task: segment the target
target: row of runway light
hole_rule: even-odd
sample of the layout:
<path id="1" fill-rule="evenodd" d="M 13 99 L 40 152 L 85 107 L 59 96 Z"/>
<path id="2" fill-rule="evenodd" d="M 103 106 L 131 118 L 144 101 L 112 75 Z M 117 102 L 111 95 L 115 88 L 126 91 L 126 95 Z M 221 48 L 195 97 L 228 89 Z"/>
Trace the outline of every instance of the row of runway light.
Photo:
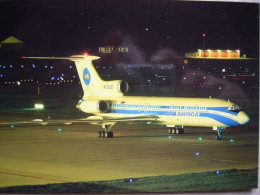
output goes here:
<path id="1" fill-rule="evenodd" d="M 36 81 L 36 82 L 32 79 L 30 80 L 26 80 L 14 81 L 4 82 L 5 85 L 19 85 L 23 84 L 34 83 L 38 84 L 40 82 Z M 75 83 L 75 81 L 73 80 L 61 80 L 63 81 L 55 82 L 47 82 L 43 84 L 48 85 L 54 85 L 58 84 L 56 85 L 70 83 Z M 79 84 L 81 83 L 79 82 L 78 82 Z"/>
<path id="2" fill-rule="evenodd" d="M 28 65 L 22 65 L 24 64 L 20 65 L 14 65 L 10 64 L 12 65 L 0 65 L 0 69 L 18 69 L 18 68 L 22 69 L 27 68 L 31 68 L 35 69 L 36 67 L 36 65 L 35 64 L 31 64 L 31 66 L 27 64 Z M 52 69 L 50 70 L 54 69 L 54 66 L 52 65 L 37 65 L 37 68 L 43 68 L 44 66 L 44 69 Z M 71 70 L 73 66 L 69 66 L 69 67 Z"/>

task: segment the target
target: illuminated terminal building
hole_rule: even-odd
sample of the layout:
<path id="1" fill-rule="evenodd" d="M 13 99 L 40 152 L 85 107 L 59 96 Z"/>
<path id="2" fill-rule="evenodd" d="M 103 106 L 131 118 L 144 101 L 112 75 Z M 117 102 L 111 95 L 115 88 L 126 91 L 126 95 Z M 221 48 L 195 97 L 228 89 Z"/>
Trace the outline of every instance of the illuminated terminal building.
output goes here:
<path id="1" fill-rule="evenodd" d="M 185 58 L 190 58 L 205 59 L 203 58 L 212 59 L 246 59 L 246 55 L 244 54 L 241 58 L 240 55 L 240 50 L 228 50 L 230 49 L 224 50 L 214 50 L 210 49 L 204 50 L 198 49 L 198 50 L 193 52 L 189 52 L 185 53 Z"/>

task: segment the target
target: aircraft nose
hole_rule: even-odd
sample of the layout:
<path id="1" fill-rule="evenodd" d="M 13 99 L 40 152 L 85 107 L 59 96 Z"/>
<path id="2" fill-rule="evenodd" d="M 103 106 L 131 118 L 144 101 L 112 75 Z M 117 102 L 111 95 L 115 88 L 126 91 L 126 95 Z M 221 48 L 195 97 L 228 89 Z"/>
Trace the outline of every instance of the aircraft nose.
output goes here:
<path id="1" fill-rule="evenodd" d="M 247 123 L 250 119 L 247 114 L 243 111 L 240 111 L 238 114 L 238 122 L 242 125 Z"/>

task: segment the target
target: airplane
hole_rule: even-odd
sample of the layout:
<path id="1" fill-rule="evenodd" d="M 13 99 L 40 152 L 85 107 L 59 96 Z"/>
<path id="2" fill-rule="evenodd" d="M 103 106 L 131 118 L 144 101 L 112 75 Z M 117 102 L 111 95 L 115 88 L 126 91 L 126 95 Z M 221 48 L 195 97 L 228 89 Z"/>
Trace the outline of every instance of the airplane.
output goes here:
<path id="1" fill-rule="evenodd" d="M 129 86 L 126 81 L 118 80 L 106 81 L 102 80 L 91 62 L 97 60 L 101 57 L 87 54 L 75 55 L 68 57 L 23 57 L 21 58 L 44 59 L 52 59 L 69 60 L 75 62 L 76 67 L 84 94 L 76 106 L 79 110 L 92 115 L 87 118 L 68 122 L 64 124 L 70 124 L 73 122 L 87 122 L 94 125 L 102 125 L 103 130 L 97 133 L 98 137 L 103 138 L 113 138 L 113 133 L 111 130 L 114 125 L 120 123 L 157 125 L 169 127 L 168 134 L 184 134 L 184 126 L 210 127 L 217 132 L 216 140 L 222 140 L 222 130 L 228 127 L 238 126 L 246 124 L 250 119 L 240 106 L 229 101 L 211 98 L 164 97 L 129 96 L 126 96 Z M 43 124 L 47 124 L 40 120 Z"/>

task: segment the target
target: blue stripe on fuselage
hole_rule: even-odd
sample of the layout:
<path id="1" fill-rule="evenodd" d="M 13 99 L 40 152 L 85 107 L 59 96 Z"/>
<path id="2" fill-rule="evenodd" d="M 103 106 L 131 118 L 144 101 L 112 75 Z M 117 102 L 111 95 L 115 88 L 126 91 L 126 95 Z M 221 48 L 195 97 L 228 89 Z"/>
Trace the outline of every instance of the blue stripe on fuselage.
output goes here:
<path id="1" fill-rule="evenodd" d="M 200 117 L 206 117 L 211 118 L 215 120 L 228 126 L 239 126 L 240 124 L 236 121 L 227 117 L 216 114 L 209 113 L 205 113 L 201 112 L 200 115 Z"/>
<path id="2" fill-rule="evenodd" d="M 112 109 L 121 108 L 132 109 L 143 109 L 147 112 L 146 110 L 148 109 L 152 111 L 154 110 L 152 109 L 157 109 L 155 110 L 161 109 L 170 110 L 168 111 L 163 111 L 166 112 L 172 112 L 177 110 L 178 111 L 190 111 L 199 112 L 207 110 L 210 111 L 219 111 L 233 115 L 237 116 L 238 114 L 238 113 L 228 110 L 228 107 L 198 107 L 198 109 L 195 108 L 198 106 L 171 106 L 153 105 L 145 105 L 127 104 L 113 104 L 112 107 Z M 177 109 L 175 108 L 178 107 Z M 140 110 L 142 111 L 144 110 Z"/>
<path id="3" fill-rule="evenodd" d="M 228 111 L 227 108 L 228 107 L 208 107 L 207 109 L 203 110 L 177 110 L 179 111 L 174 110 L 170 110 L 167 108 L 164 109 L 166 110 L 148 110 L 142 109 L 144 110 L 124 109 L 111 109 L 110 111 L 111 113 L 122 114 L 140 114 L 159 115 L 169 115 L 174 116 L 178 115 L 175 113 L 180 112 L 199 112 L 199 115 L 198 115 L 194 117 L 204 117 L 211 118 L 219 122 L 228 126 L 236 126 L 241 125 L 236 121 L 234 120 L 229 118 L 215 113 L 209 113 L 204 111 L 211 111 L 209 110 L 216 111 L 227 113 L 234 115 L 233 112 Z M 127 107 L 127 105 L 124 106 Z M 236 113 L 235 113 L 236 115 L 238 114 Z"/>
<path id="4" fill-rule="evenodd" d="M 238 113 L 230 111 L 229 109 L 228 111 L 228 107 L 207 107 L 207 109 L 206 110 L 219 111 L 231 114 L 237 116 L 238 114 Z"/>

